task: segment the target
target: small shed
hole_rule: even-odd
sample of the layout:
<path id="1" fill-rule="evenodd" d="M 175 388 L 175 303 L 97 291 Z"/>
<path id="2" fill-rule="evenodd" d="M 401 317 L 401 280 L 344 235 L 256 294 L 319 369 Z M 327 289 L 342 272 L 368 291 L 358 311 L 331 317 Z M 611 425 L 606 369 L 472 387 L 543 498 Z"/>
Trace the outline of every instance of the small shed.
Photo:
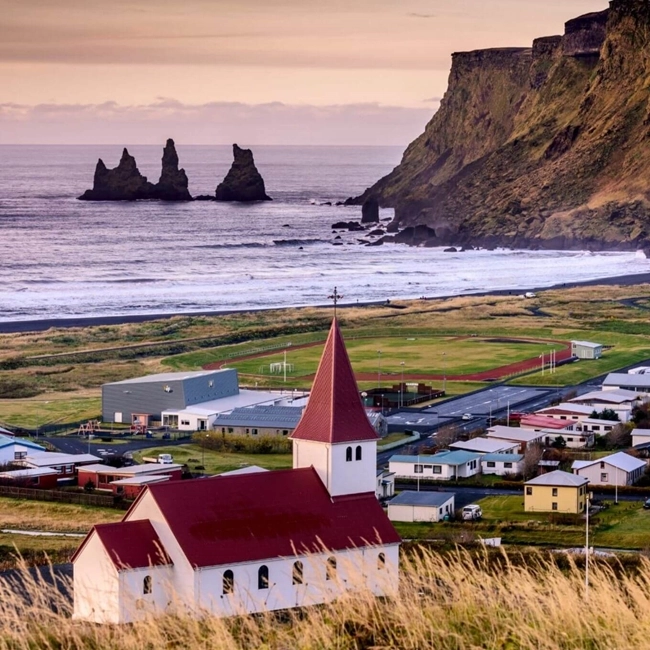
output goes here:
<path id="1" fill-rule="evenodd" d="M 571 341 L 571 348 L 572 356 L 576 357 L 579 359 L 599 359 L 602 355 L 603 346 L 601 344 L 585 341 Z"/>
<path id="2" fill-rule="evenodd" d="M 455 494 L 447 492 L 409 491 L 403 491 L 388 503 L 388 516 L 391 521 L 412 522 L 438 522 L 447 517 L 453 517 L 455 506 Z"/>

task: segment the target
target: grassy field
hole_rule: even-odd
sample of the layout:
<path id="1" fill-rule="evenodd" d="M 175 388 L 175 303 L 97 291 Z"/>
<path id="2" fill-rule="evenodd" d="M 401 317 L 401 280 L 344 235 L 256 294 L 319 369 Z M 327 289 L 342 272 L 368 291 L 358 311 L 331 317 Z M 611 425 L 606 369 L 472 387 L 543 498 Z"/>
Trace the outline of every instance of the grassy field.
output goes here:
<path id="1" fill-rule="evenodd" d="M 70 620 L 71 604 L 62 595 L 25 574 L 22 578 L 23 589 L 17 591 L 8 583 L 0 580 L 0 635 L 2 646 L 14 650 L 61 650 L 111 649 L 132 650 L 184 647 L 208 650 L 248 650 L 252 648 L 310 650 L 358 650 L 374 648 L 457 650 L 581 650 L 646 650 L 650 633 L 650 620 L 647 615 L 650 604 L 650 563 L 642 558 L 630 570 L 596 559 L 591 564 L 587 599 L 584 572 L 576 560 L 539 554 L 524 556 L 497 552 L 474 555 L 465 552 L 441 553 L 423 549 L 416 553 L 401 555 L 399 588 L 392 597 L 377 599 L 364 585 L 363 576 L 350 572 L 347 592 L 328 605 L 253 616 L 218 618 L 203 612 L 199 619 L 182 609 L 129 625 L 96 625 Z M 172 593 L 169 604 L 181 602 Z"/>
<path id="2" fill-rule="evenodd" d="M 101 399 L 100 395 L 72 397 L 68 394 L 62 393 L 50 394 L 52 395 L 20 399 L 0 399 L 0 421 L 6 424 L 31 428 L 36 428 L 48 424 L 94 419 L 101 415 Z"/>
<path id="3" fill-rule="evenodd" d="M 172 453 L 175 463 L 187 464 L 192 471 L 199 465 L 204 465 L 206 474 L 216 474 L 252 465 L 257 465 L 266 469 L 283 469 L 292 467 L 292 454 L 256 454 L 234 453 L 220 453 L 207 449 L 203 450 L 199 445 L 193 444 L 175 446 L 173 448 L 165 447 L 148 449 L 140 454 L 134 454 L 135 460 L 141 460 L 143 456 L 156 456 L 160 453 Z"/>
<path id="4" fill-rule="evenodd" d="M 396 524 L 400 533 L 404 538 L 425 539 L 449 539 L 459 541 L 469 541 L 476 537 L 501 537 L 504 544 L 556 546 L 561 547 L 580 547 L 585 542 L 585 524 L 582 518 L 577 524 L 551 523 L 549 514 L 524 512 L 524 499 L 522 495 L 488 497 L 479 501 L 483 511 L 483 520 L 469 524 L 457 522 L 440 524 L 414 523 Z M 611 501 L 606 502 L 609 507 L 590 518 L 590 545 L 603 548 L 644 550 L 650 547 L 650 512 L 642 508 L 643 498 L 636 501 L 621 501 L 616 505 Z"/>

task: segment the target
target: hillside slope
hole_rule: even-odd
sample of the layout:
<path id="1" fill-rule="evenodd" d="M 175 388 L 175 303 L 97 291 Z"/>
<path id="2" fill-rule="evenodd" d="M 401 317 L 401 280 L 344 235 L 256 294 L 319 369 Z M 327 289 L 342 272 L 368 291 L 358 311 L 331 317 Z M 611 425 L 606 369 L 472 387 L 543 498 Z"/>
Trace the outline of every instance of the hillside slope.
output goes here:
<path id="1" fill-rule="evenodd" d="M 392 230 L 421 225 L 419 243 L 427 245 L 450 244 L 510 245 L 522 247 L 632 249 L 650 244 L 650 0 L 613 0 L 609 10 L 579 17 L 567 23 L 564 35 L 536 39 L 531 49 L 513 48 L 453 54 L 448 89 L 438 110 L 421 136 L 408 147 L 398 168 L 350 203 L 360 203 L 375 196 L 382 206 L 396 208 Z"/>

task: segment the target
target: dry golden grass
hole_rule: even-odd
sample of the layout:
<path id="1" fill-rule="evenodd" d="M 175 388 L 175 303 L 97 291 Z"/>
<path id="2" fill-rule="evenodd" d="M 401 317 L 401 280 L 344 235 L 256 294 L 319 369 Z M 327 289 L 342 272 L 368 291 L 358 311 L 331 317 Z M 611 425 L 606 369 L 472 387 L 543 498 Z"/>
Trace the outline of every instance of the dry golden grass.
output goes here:
<path id="1" fill-rule="evenodd" d="M 427 551 L 403 561 L 399 597 L 382 601 L 361 590 L 349 593 L 331 605 L 291 612 L 283 616 L 267 615 L 222 619 L 206 616 L 169 615 L 128 626 L 103 626 L 71 621 L 69 603 L 38 579 L 23 576 L 24 589 L 18 590 L 0 580 L 0 648 L 10 650 L 112 648 L 134 650 L 162 648 L 245 649 L 325 649 L 348 650 L 365 648 L 419 650 L 431 648 L 438 650 L 565 650 L 583 648 L 598 650 L 647 649 L 650 636 L 650 563 L 644 560 L 638 574 L 620 577 L 604 565 L 592 569 L 589 595 L 586 599 L 583 572 L 571 563 L 563 572 L 547 559 L 533 557 L 525 566 L 517 566 L 504 556 L 500 569 L 486 558 L 478 560 L 461 551 L 450 557 Z"/>

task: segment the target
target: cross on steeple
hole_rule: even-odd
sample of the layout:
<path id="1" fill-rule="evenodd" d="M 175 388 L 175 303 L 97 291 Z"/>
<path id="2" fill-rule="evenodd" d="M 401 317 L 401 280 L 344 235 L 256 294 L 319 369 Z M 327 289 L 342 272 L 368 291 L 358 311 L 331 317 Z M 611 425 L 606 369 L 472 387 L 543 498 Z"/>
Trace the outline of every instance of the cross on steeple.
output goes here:
<path id="1" fill-rule="evenodd" d="M 329 295 L 328 298 L 329 300 L 333 300 L 334 308 L 334 318 L 336 319 L 337 306 L 338 300 L 342 299 L 344 296 L 338 294 L 337 287 L 334 287 L 334 291 L 333 294 Z"/>

